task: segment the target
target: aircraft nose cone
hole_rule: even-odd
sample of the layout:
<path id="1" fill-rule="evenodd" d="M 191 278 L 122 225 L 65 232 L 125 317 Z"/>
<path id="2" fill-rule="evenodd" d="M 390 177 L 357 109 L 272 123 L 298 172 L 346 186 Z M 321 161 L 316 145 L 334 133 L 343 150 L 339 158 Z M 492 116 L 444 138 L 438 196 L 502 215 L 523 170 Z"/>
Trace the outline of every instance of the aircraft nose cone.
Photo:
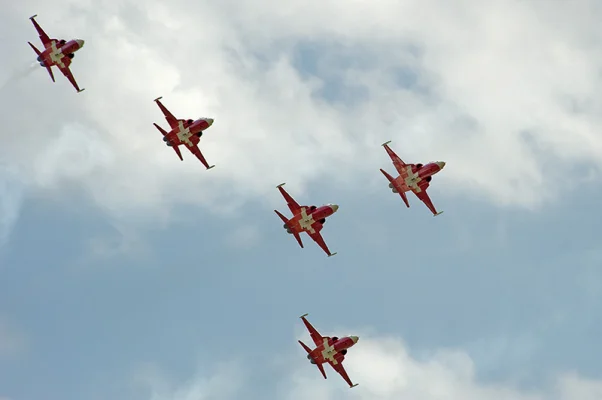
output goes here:
<path id="1" fill-rule="evenodd" d="M 359 339 L 359 337 L 357 336 L 350 336 L 350 339 L 355 343 L 357 343 Z"/>
<path id="2" fill-rule="evenodd" d="M 214 120 L 213 118 L 206 118 L 206 120 L 209 126 L 211 126 L 213 124 Z"/>
<path id="3" fill-rule="evenodd" d="M 337 212 L 337 211 L 339 208 L 339 206 L 335 204 L 331 204 L 330 207 L 332 208 L 333 212 Z"/>
<path id="4" fill-rule="evenodd" d="M 446 163 L 442 161 L 438 161 L 440 162 L 436 162 L 436 164 L 440 167 L 438 168 L 443 169 L 445 167 Z"/>
<path id="5" fill-rule="evenodd" d="M 75 41 L 79 44 L 80 49 L 81 48 L 84 46 L 85 42 L 84 40 L 79 39 Z"/>

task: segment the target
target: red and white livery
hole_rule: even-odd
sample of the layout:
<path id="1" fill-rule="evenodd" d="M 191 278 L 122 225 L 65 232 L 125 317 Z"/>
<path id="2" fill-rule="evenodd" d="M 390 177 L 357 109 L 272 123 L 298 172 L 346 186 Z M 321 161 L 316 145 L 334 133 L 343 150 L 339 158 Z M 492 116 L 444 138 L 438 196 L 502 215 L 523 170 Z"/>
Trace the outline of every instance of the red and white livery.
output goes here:
<path id="1" fill-rule="evenodd" d="M 407 164 L 398 157 L 388 145 L 392 141 L 388 141 L 382 145 L 385 149 L 390 157 L 399 175 L 396 179 L 382 169 L 379 169 L 389 181 L 389 187 L 394 193 L 398 193 L 408 208 L 410 207 L 405 193 L 411 191 L 422 201 L 435 216 L 440 215 L 443 211 L 437 212 L 433 204 L 426 191 L 429 186 L 433 175 L 434 175 L 443 169 L 446 164 L 444 161 L 431 162 L 425 165 L 421 164 Z"/>
<path id="2" fill-rule="evenodd" d="M 214 118 L 200 118 L 196 120 L 189 119 L 187 120 L 175 118 L 164 106 L 159 100 L 163 97 L 158 97 L 155 101 L 161 110 L 170 126 L 171 130 L 168 132 L 155 123 L 152 124 L 163 134 L 163 140 L 167 146 L 172 147 L 182 162 L 184 160 L 178 146 L 183 145 L 200 160 L 207 170 L 216 166 L 214 165 L 209 165 L 200 150 L 198 146 L 201 137 L 206 129 L 212 126 Z"/>
<path id="3" fill-rule="evenodd" d="M 284 182 L 277 187 L 287 202 L 289 208 L 293 215 L 290 219 L 287 218 L 277 210 L 274 210 L 284 223 L 284 227 L 288 233 L 293 235 L 301 247 L 304 248 L 300 235 L 301 232 L 306 232 L 326 253 L 330 257 L 338 253 L 331 253 L 323 238 L 320 233 L 327 218 L 336 212 L 340 207 L 335 204 L 329 204 L 318 207 L 314 205 L 310 206 L 301 206 L 281 187 L 286 184 Z"/>
<path id="4" fill-rule="evenodd" d="M 311 363 L 316 365 L 326 380 L 326 375 L 323 364 L 327 363 L 331 365 L 334 370 L 339 373 L 351 388 L 359 384 L 353 384 L 344 368 L 342 364 L 348 349 L 355 345 L 360 338 L 356 336 L 341 337 L 343 338 L 333 337 L 326 337 L 319 334 L 318 331 L 304 318 L 309 314 L 304 314 L 301 318 L 309 332 L 312 340 L 317 347 L 312 350 L 300 340 L 298 341 L 308 354 L 307 357 Z"/>
<path id="5" fill-rule="evenodd" d="M 55 82 L 55 80 L 51 67 L 56 66 L 70 82 L 79 93 L 86 89 L 80 89 L 69 68 L 75 53 L 84 46 L 84 40 L 78 39 L 73 39 L 69 41 L 50 38 L 38 24 L 34 18 L 38 15 L 33 15 L 30 19 L 38 33 L 44 47 L 44 51 L 39 51 L 30 41 L 28 43 L 38 56 L 37 59 L 41 66 L 46 68 L 53 82 Z"/>

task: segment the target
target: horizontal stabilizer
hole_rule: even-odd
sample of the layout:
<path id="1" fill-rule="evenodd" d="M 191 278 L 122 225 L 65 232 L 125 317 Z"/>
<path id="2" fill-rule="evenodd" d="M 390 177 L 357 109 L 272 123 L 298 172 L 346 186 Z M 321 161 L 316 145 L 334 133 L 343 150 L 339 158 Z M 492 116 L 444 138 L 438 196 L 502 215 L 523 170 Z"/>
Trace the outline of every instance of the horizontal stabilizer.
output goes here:
<path id="1" fill-rule="evenodd" d="M 311 353 L 311 349 L 301 341 L 300 340 L 298 341 L 300 344 L 309 355 Z"/>
<path id="2" fill-rule="evenodd" d="M 34 50 L 37 55 L 41 57 L 42 54 L 41 53 L 31 42 L 28 42 L 28 43 L 33 50 Z"/>
<path id="3" fill-rule="evenodd" d="M 282 214 L 278 211 L 276 210 L 274 210 L 276 214 L 280 217 L 283 222 L 287 223 L 288 221 L 288 219 Z"/>
<path id="4" fill-rule="evenodd" d="M 400 196 L 407 207 L 408 208 L 410 207 L 406 194 L 401 190 L 395 182 L 395 180 L 392 176 L 382 169 L 379 170 L 383 173 L 383 174 L 390 182 L 390 187 L 392 186 L 397 192 Z"/>
<path id="5" fill-rule="evenodd" d="M 380 170 L 385 177 L 392 183 L 394 180 L 394 178 L 392 176 L 382 169 L 380 169 Z"/>
<path id="6" fill-rule="evenodd" d="M 304 246 L 302 242 L 302 240 L 298 232 L 293 231 L 292 233 L 295 238 L 302 249 Z"/>
<path id="7" fill-rule="evenodd" d="M 152 124 L 161 132 L 163 136 L 166 136 L 168 134 L 165 130 L 155 123 Z"/>

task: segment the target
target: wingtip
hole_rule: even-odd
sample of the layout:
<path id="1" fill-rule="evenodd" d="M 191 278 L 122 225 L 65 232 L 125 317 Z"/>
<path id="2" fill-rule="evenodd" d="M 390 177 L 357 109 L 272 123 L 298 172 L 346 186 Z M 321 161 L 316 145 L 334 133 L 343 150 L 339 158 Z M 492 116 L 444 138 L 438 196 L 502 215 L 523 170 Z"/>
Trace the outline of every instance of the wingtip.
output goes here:
<path id="1" fill-rule="evenodd" d="M 438 212 L 437 213 L 433 215 L 435 217 L 442 214 L 444 212 L 442 211 Z"/>
<path id="2" fill-rule="evenodd" d="M 287 183 L 282 183 L 278 185 L 277 184 L 277 188 L 279 188 L 285 185 Z"/>
<path id="3" fill-rule="evenodd" d="M 328 255 L 328 257 L 330 257 L 334 256 L 338 254 L 339 253 L 335 252 Z"/>
<path id="4" fill-rule="evenodd" d="M 85 88 L 81 89 L 76 92 L 80 93 L 86 90 Z"/>
<path id="5" fill-rule="evenodd" d="M 359 385 L 359 384 L 356 383 L 356 384 L 351 385 L 350 388 L 353 388 Z"/>
<path id="6" fill-rule="evenodd" d="M 303 318 L 309 315 L 310 314 L 306 313 L 301 316 L 298 318 Z"/>
<path id="7" fill-rule="evenodd" d="M 34 15 L 28 18 L 31 20 L 32 20 L 37 17 L 37 14 Z"/>
<path id="8" fill-rule="evenodd" d="M 207 170 L 213 169 L 215 166 L 216 165 L 212 165 L 208 167 Z"/>
<path id="9" fill-rule="evenodd" d="M 382 146 L 384 147 L 385 146 L 391 143 L 393 141 L 390 140 L 386 142 L 381 145 Z"/>
<path id="10" fill-rule="evenodd" d="M 160 96 L 155 99 L 153 100 L 156 102 L 162 99 L 162 96 Z"/>

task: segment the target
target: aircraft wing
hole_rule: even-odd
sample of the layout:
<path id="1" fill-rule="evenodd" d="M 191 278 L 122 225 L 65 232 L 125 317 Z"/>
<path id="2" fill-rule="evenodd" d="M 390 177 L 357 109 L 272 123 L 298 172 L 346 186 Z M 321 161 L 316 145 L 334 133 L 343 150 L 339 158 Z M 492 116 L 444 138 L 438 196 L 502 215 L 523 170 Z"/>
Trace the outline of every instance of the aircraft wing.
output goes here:
<path id="1" fill-rule="evenodd" d="M 322 236 L 320 232 L 322 225 L 317 222 L 314 226 L 314 231 L 312 232 L 307 231 L 308 235 L 324 250 L 329 257 L 330 257 L 337 254 L 335 251 L 335 253 L 331 253 Z M 319 225 L 320 226 L 315 226 L 315 225 Z"/>
<path id="2" fill-rule="evenodd" d="M 58 68 L 74 87 L 78 92 L 79 93 L 86 89 L 80 89 L 69 67 L 71 63 L 71 59 L 68 57 L 63 57 L 60 64 L 56 64 Z"/>
<path id="3" fill-rule="evenodd" d="M 342 378 L 346 381 L 351 388 L 352 388 L 358 385 L 357 384 L 353 384 L 344 368 L 342 363 L 344 359 L 344 355 L 340 353 L 337 353 L 337 354 L 334 361 L 328 360 L 328 362 L 336 372 L 340 374 Z"/>
<path id="4" fill-rule="evenodd" d="M 308 314 L 304 314 L 304 315 L 300 317 L 303 321 L 310 334 L 310 335 L 316 346 L 319 346 L 323 344 L 323 340 L 324 338 L 305 318 Z"/>
<path id="5" fill-rule="evenodd" d="M 171 128 L 171 129 L 175 129 L 178 125 L 178 119 L 174 117 L 171 113 L 159 100 L 163 97 L 158 97 L 155 101 L 164 115 L 167 121 Z"/>
<path id="6" fill-rule="evenodd" d="M 301 209 L 301 206 L 284 190 L 282 186 L 286 185 L 283 183 L 277 186 L 277 187 L 283 196 L 286 201 L 289 208 L 292 213 L 295 214 Z"/>
<path id="7" fill-rule="evenodd" d="M 195 155 L 207 169 L 211 169 L 211 168 L 215 167 L 215 165 L 211 165 L 210 167 L 200 150 L 198 146 L 199 145 L 190 145 L 186 143 L 183 144 L 188 148 L 188 149 L 191 153 Z"/>
<path id="8" fill-rule="evenodd" d="M 417 187 L 412 188 L 413 193 L 422 201 L 433 214 L 435 216 L 441 214 L 441 212 L 437 212 L 430 198 L 427 193 L 426 189 L 428 188 L 429 184 L 427 181 L 421 181 Z"/>
<path id="9" fill-rule="evenodd" d="M 37 17 L 37 14 L 29 18 L 30 19 L 39 35 L 39 37 L 43 44 L 46 49 L 49 46 L 51 42 L 52 41 L 44 31 L 35 20 L 35 17 Z"/>
<path id="10" fill-rule="evenodd" d="M 382 145 L 385 149 L 390 157 L 396 169 L 404 180 L 407 176 L 407 166 L 414 166 L 411 164 L 407 164 L 387 145 L 392 141 L 388 141 Z"/>

